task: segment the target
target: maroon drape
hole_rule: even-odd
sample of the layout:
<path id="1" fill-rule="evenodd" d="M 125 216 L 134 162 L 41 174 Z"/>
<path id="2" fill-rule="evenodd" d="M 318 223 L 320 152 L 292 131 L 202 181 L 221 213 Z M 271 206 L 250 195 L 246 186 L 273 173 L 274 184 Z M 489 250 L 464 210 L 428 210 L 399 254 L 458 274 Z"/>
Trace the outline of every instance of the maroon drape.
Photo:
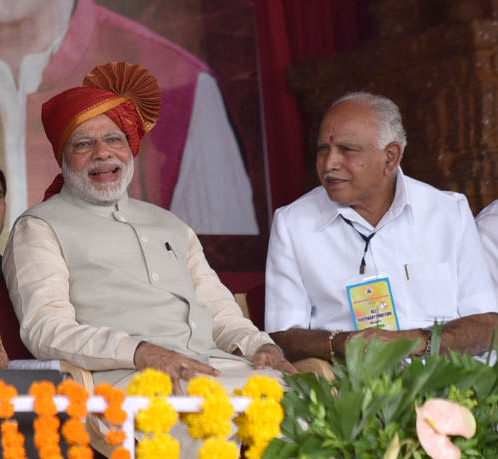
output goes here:
<path id="1" fill-rule="evenodd" d="M 271 200 L 273 210 L 292 201 L 304 193 L 305 189 L 306 164 L 303 122 L 295 95 L 287 88 L 286 71 L 291 65 L 310 59 L 332 54 L 336 52 L 351 49 L 358 41 L 358 0 L 254 0 L 258 32 L 260 68 L 268 159 Z"/>

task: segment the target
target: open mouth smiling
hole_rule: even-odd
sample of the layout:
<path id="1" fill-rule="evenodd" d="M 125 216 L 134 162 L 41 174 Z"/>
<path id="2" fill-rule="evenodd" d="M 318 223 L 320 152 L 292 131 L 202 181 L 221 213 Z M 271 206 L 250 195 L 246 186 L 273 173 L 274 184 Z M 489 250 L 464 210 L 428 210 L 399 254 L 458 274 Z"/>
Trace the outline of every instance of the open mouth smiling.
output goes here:
<path id="1" fill-rule="evenodd" d="M 94 170 L 90 172 L 90 175 L 95 176 L 103 174 L 113 173 L 113 174 L 119 171 L 121 169 L 118 167 L 116 167 L 112 169 L 98 170 Z"/>
<path id="2" fill-rule="evenodd" d="M 94 177 L 98 179 L 102 179 L 111 178 L 115 177 L 120 172 L 121 168 L 118 166 L 111 168 L 97 168 L 89 172 L 90 177 Z"/>
<path id="3" fill-rule="evenodd" d="M 334 185 L 344 183 L 348 181 L 346 179 L 342 179 L 326 175 L 324 178 L 325 182 L 330 185 Z"/>

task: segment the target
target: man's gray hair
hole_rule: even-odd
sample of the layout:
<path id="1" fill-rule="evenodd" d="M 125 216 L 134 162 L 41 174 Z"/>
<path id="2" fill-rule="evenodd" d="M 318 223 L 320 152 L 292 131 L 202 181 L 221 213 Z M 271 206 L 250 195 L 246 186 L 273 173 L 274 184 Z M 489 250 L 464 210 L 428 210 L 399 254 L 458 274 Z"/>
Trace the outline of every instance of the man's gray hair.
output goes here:
<path id="1" fill-rule="evenodd" d="M 378 144 L 379 148 L 385 148 L 389 143 L 396 142 L 400 144 L 403 151 L 407 143 L 405 131 L 402 122 L 402 118 L 398 106 L 390 99 L 386 97 L 366 92 L 352 92 L 345 95 L 333 102 L 329 110 L 330 111 L 336 106 L 343 102 L 350 101 L 362 103 L 367 106 L 377 114 L 381 127 L 378 137 Z"/>

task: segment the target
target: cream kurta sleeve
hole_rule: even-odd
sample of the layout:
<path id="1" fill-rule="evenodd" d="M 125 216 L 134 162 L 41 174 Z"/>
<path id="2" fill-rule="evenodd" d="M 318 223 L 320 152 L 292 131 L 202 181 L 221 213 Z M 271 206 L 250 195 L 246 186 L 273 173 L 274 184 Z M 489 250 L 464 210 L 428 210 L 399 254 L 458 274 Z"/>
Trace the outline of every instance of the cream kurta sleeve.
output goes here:
<path id="1" fill-rule="evenodd" d="M 245 357 L 251 358 L 260 346 L 267 343 L 275 344 L 267 333 L 259 331 L 250 320 L 243 317 L 242 313 L 231 292 L 222 284 L 217 275 L 210 267 L 204 255 L 201 244 L 194 232 L 189 227 L 189 236 L 188 267 L 192 277 L 197 299 L 201 305 L 207 308 L 213 316 L 213 337 L 218 347 L 223 350 L 231 353 L 238 347 Z"/>
<path id="2" fill-rule="evenodd" d="M 61 359 L 90 370 L 134 369 L 133 354 L 140 340 L 121 331 L 105 327 L 98 328 L 79 324 L 75 319 L 75 311 L 69 299 L 69 273 L 55 234 L 47 223 L 39 219 L 27 216 L 20 219 L 12 230 L 3 258 L 3 272 L 20 326 L 21 339 L 36 358 L 43 359 Z"/>

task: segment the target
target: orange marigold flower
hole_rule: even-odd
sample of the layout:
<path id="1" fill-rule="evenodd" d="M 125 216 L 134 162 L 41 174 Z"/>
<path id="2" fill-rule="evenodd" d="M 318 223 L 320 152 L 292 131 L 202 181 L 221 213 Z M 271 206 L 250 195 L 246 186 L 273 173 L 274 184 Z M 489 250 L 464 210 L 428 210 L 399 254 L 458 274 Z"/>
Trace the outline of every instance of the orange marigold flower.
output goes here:
<path id="1" fill-rule="evenodd" d="M 106 437 L 109 444 L 114 445 L 119 445 L 123 443 L 126 439 L 126 434 L 124 431 L 112 429 L 107 433 Z"/>
<path id="2" fill-rule="evenodd" d="M 62 433 L 69 444 L 89 444 L 90 438 L 85 425 L 80 419 L 72 418 L 66 421 L 62 429 Z"/>
<path id="3" fill-rule="evenodd" d="M 63 459 L 63 458 L 59 444 L 58 443 L 56 444 L 48 444 L 42 445 L 39 449 L 39 454 L 41 459 Z"/>
<path id="4" fill-rule="evenodd" d="M 71 459 L 93 459 L 93 452 L 91 448 L 87 446 L 75 445 L 77 446 L 73 446 L 68 449 L 68 458 Z"/>
<path id="5" fill-rule="evenodd" d="M 49 443 L 52 444 L 58 444 L 60 441 L 60 435 L 56 432 L 41 432 L 43 433 L 36 432 L 34 436 L 34 440 L 35 446 L 39 449 L 45 445 Z"/>
<path id="6" fill-rule="evenodd" d="M 35 382 L 31 385 L 29 390 L 29 394 L 35 397 L 53 397 L 56 393 L 55 386 L 53 383 L 46 381 L 41 381 L 39 382 Z"/>
<path id="7" fill-rule="evenodd" d="M 105 411 L 105 416 L 108 421 L 113 424 L 117 425 L 121 425 L 125 422 L 127 418 L 127 414 L 124 410 L 119 407 L 114 406 L 110 405 Z"/>
<path id="8" fill-rule="evenodd" d="M 1 426 L 2 435 L 2 439 L 3 457 L 6 459 L 26 459 L 26 453 L 24 445 L 24 436 L 18 430 L 18 425 L 17 421 L 4 421 Z"/>
<path id="9" fill-rule="evenodd" d="M 35 419 L 34 423 L 34 427 L 36 431 L 57 431 L 60 426 L 60 421 L 58 417 L 52 416 L 42 416 L 44 417 L 39 417 Z"/>
<path id="10" fill-rule="evenodd" d="M 0 380 L 0 417 L 5 418 L 11 418 L 14 414 L 14 406 L 11 400 L 18 395 L 16 388 L 14 386 L 5 384 L 6 383 Z"/>
<path id="11" fill-rule="evenodd" d="M 117 404 L 121 405 L 124 402 L 126 395 L 124 391 L 120 389 L 114 387 L 110 384 L 106 383 L 103 383 L 98 385 L 95 389 L 95 394 L 103 396 L 109 404 Z"/>
<path id="12" fill-rule="evenodd" d="M 115 450 L 111 456 L 111 458 L 109 459 L 129 459 L 132 457 L 131 456 L 128 450 L 122 447 L 120 447 Z"/>

